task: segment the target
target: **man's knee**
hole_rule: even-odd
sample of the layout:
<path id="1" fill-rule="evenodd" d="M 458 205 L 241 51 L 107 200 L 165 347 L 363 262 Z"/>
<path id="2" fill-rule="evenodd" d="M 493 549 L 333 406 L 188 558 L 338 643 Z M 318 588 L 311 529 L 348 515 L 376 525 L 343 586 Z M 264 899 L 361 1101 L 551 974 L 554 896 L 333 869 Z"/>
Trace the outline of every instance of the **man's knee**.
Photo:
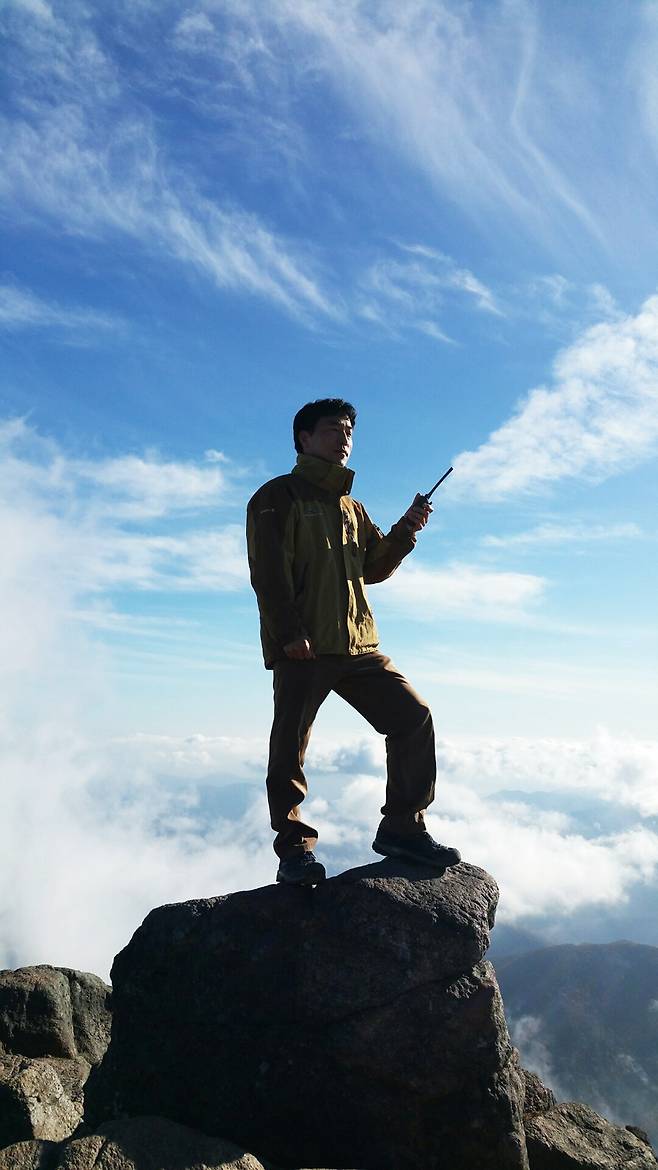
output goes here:
<path id="1" fill-rule="evenodd" d="M 416 700 L 415 707 L 416 726 L 420 728 L 423 727 L 430 731 L 433 727 L 433 722 L 432 713 L 428 703 L 419 696 L 415 696 Z"/>

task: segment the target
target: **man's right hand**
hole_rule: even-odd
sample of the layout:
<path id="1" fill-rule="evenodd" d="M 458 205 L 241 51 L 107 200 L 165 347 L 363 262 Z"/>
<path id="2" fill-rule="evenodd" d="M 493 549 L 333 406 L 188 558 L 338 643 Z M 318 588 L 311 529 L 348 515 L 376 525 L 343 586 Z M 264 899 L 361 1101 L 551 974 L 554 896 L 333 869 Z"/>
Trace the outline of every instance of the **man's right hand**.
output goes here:
<path id="1" fill-rule="evenodd" d="M 286 644 L 283 648 L 286 655 L 289 659 L 301 660 L 306 659 L 314 659 L 315 655 L 310 642 L 307 638 L 300 638 L 290 643 Z"/>

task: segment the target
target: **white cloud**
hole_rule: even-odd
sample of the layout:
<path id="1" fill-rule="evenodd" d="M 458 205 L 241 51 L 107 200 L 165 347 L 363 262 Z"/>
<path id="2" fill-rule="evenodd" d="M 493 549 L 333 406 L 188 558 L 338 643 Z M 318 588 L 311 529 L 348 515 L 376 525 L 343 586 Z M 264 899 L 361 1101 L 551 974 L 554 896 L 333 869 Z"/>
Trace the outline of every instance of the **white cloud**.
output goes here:
<path id="1" fill-rule="evenodd" d="M 22 488 L 34 494 L 39 494 L 50 509 L 77 509 L 87 516 L 111 516 L 116 519 L 140 520 L 216 507 L 230 498 L 233 478 L 237 471 L 225 457 L 206 460 L 210 465 L 163 459 L 156 450 L 143 456 L 127 455 L 91 460 L 66 456 L 56 443 L 43 437 L 22 418 L 0 421 L 0 451 L 4 458 L 0 470 L 0 487 L 9 492 Z"/>
<path id="2" fill-rule="evenodd" d="M 192 738 L 164 746 L 132 738 L 130 751 L 123 743 L 104 744 L 89 730 L 114 697 L 102 651 L 85 637 L 86 624 L 69 620 L 92 582 L 85 575 L 90 537 L 100 539 L 102 529 L 80 531 L 75 519 L 50 513 L 25 483 L 0 504 L 0 604 L 4 617 L 0 630 L 0 770 L 3 780 L 0 801 L 0 967 L 48 961 L 93 970 L 106 977 L 113 954 L 123 946 L 148 910 L 162 902 L 265 883 L 271 876 L 273 855 L 264 847 L 269 835 L 263 800 L 247 811 L 238 826 L 202 817 L 194 791 L 173 791 L 162 782 L 162 775 L 199 778 L 220 772 L 238 780 L 258 766 L 263 752 L 226 738 Z M 174 630 L 186 645 L 188 630 Z"/>
<path id="3" fill-rule="evenodd" d="M 198 526 L 198 513 L 207 513 L 231 500 L 236 469 L 224 458 L 200 464 L 165 460 L 153 451 L 147 456 L 118 456 L 95 461 L 67 457 L 53 441 L 45 440 L 23 420 L 16 419 L 0 424 L 0 491 L 8 502 L 4 526 L 5 549 L 14 549 L 14 556 L 4 561 L 6 574 L 15 574 L 16 589 L 30 588 L 45 578 L 53 589 L 71 590 L 80 604 L 86 595 L 115 589 L 164 590 L 240 590 L 248 585 L 248 573 L 242 524 L 219 522 L 211 528 Z M 189 526 L 185 531 L 156 532 L 143 528 L 146 521 L 168 521 L 185 519 Z M 24 566 L 14 547 L 19 542 L 26 549 Z"/>
<path id="4" fill-rule="evenodd" d="M 202 47 L 206 44 L 208 36 L 214 34 L 214 27 L 207 14 L 201 11 L 187 13 L 181 18 L 176 26 L 174 35 L 180 42 L 182 47 L 188 50 L 193 49 L 198 46 Z"/>
<path id="5" fill-rule="evenodd" d="M 551 1089 L 559 1100 L 569 1100 L 569 1095 L 560 1084 L 554 1072 L 551 1053 L 545 1038 L 544 1025 L 540 1017 L 528 1015 L 515 1018 L 508 1015 L 508 1024 L 512 1042 L 520 1051 L 523 1067 L 537 1074 L 544 1085 Z"/>
<path id="6" fill-rule="evenodd" d="M 265 846 L 268 830 L 264 800 L 257 803 L 236 825 L 219 819 L 210 825 L 199 816 L 193 794 L 173 793 L 148 773 L 118 777 L 81 736 L 79 723 L 73 728 L 69 719 L 56 730 L 52 724 L 33 723 L 30 738 L 4 739 L 0 887 L 13 893 L 4 900 L 0 927 L 0 966 L 47 962 L 93 970 L 107 978 L 112 957 L 127 941 L 149 909 L 162 903 L 257 886 L 271 880 L 274 856 Z M 56 703 L 52 704 L 53 721 L 61 714 Z"/>
<path id="7" fill-rule="evenodd" d="M 405 245 L 399 244 L 397 249 L 404 257 L 390 256 L 372 263 L 360 278 L 356 304 L 356 313 L 393 331 L 403 328 L 414 328 L 443 343 L 455 343 L 439 324 L 448 309 L 460 304 L 467 306 L 474 304 L 477 309 L 498 316 L 503 315 L 494 294 L 470 271 L 457 265 L 451 257 L 421 244 Z"/>
<path id="8" fill-rule="evenodd" d="M 632 664 L 625 664 L 622 684 L 619 673 L 606 673 L 596 665 L 573 663 L 554 657 L 526 655 L 491 659 L 467 652 L 447 653 L 439 647 L 429 655 L 417 657 L 414 663 L 414 677 L 421 681 L 423 686 L 456 688 L 490 695 L 493 699 L 511 695 L 535 701 L 541 697 L 567 703 L 582 701 L 584 696 L 589 696 L 596 711 L 600 712 L 603 700 L 608 700 L 604 710 L 618 710 L 620 689 L 631 706 L 650 711 L 656 688 L 655 671 L 651 668 L 634 670 Z M 513 619 L 518 623 L 552 633 L 605 638 L 607 627 L 572 627 L 518 613 Z M 639 631 L 644 638 L 655 637 L 655 630 Z M 601 722 L 600 713 L 596 722 Z"/>
<path id="9" fill-rule="evenodd" d="M 510 923 L 529 918 L 570 916 L 586 906 L 622 907 L 635 887 L 655 882 L 658 873 L 658 834 L 643 826 L 592 838 L 583 836 L 562 813 L 537 809 L 520 810 L 519 802 L 482 799 L 477 776 L 471 773 L 468 786 L 459 785 L 451 775 L 441 771 L 437 800 L 428 812 L 428 828 L 436 839 L 458 846 L 465 860 L 481 866 L 494 875 L 502 891 L 498 921 Z M 337 799 L 332 800 L 324 789 L 325 804 L 319 826 L 321 842 L 327 824 L 334 839 L 345 825 L 358 828 L 361 855 L 365 857 L 378 820 L 383 791 L 382 780 L 362 775 L 347 783 Z"/>
<path id="10" fill-rule="evenodd" d="M 455 459 L 455 491 L 494 500 L 513 494 L 539 490 L 563 478 L 580 478 L 595 482 L 621 472 L 651 457 L 658 447 L 658 295 L 647 299 L 638 314 L 591 327 L 573 344 L 561 351 L 555 360 L 553 386 L 534 389 L 520 402 L 514 415 L 488 438 L 478 450 L 464 452 Z"/>
<path id="11" fill-rule="evenodd" d="M 402 7 L 389 1 L 371 8 L 350 0 L 338 3 L 321 0 L 276 0 L 264 10 L 257 3 L 241 4 L 236 13 L 261 32 L 265 29 L 285 43 L 300 41 L 305 51 L 298 56 L 326 75 L 339 97 L 350 109 L 361 132 L 394 149 L 428 177 L 443 193 L 489 228 L 494 215 L 514 216 L 515 224 L 554 245 L 556 234 L 587 233 L 600 242 L 601 227 L 581 188 L 583 176 L 564 144 L 564 118 L 573 126 L 573 107 L 584 113 L 583 95 L 588 82 L 559 45 L 542 41 L 539 16 L 528 4 L 491 5 L 485 13 L 438 0 L 417 0 Z"/>
<path id="12" fill-rule="evenodd" d="M 71 480 L 88 481 L 101 491 L 103 501 L 100 507 L 113 515 L 136 519 L 160 516 L 174 512 L 216 506 L 227 493 L 228 477 L 217 464 L 221 461 L 213 460 L 210 468 L 190 463 L 165 461 L 154 453 L 146 458 L 135 456 L 122 456 L 95 462 L 71 460 L 67 465 Z"/>
<path id="13" fill-rule="evenodd" d="M 411 277 L 417 272 L 419 277 L 419 283 L 461 292 L 472 298 L 480 310 L 502 317 L 503 313 L 493 292 L 469 270 L 460 266 L 449 256 L 425 245 L 400 245 L 402 250 L 416 257 L 416 263 L 421 260 L 425 260 L 425 267 L 408 266 Z"/>
<path id="14" fill-rule="evenodd" d="M 569 524 L 553 523 L 546 523 L 529 530 L 502 536 L 490 534 L 482 538 L 482 544 L 487 547 L 502 548 L 573 544 L 584 544 L 601 541 L 605 542 L 623 539 L 641 539 L 644 535 L 640 526 L 633 522 L 624 522 L 612 524 L 603 524 L 578 522 Z"/>
<path id="15" fill-rule="evenodd" d="M 9 0 L 9 5 L 22 10 L 38 19 L 49 23 L 54 21 L 53 11 L 50 5 L 43 0 Z"/>
<path id="16" fill-rule="evenodd" d="M 116 330 L 124 327 L 125 323 L 118 318 L 86 309 L 67 307 L 54 303 L 48 303 L 29 290 L 19 288 L 15 285 L 0 285 L 0 328 L 11 330 L 34 328 L 52 328 L 75 333 L 103 330 Z"/>
<path id="17" fill-rule="evenodd" d="M 560 793 L 581 793 L 636 812 L 641 819 L 658 816 L 658 792 L 655 785 L 655 775 L 658 768 L 658 739 L 643 740 L 629 736 L 613 736 L 602 730 L 589 739 L 563 739 L 555 737 L 529 737 L 453 736 L 437 740 L 437 761 L 441 781 L 440 806 L 453 816 L 464 810 L 474 818 L 482 801 L 504 790 L 531 794 L 539 792 L 555 794 L 555 809 L 560 809 Z M 354 771 L 384 774 L 385 758 L 380 739 L 373 734 L 336 746 L 317 736 L 312 742 L 314 766 L 323 771 L 342 769 L 348 775 Z"/>
<path id="18" fill-rule="evenodd" d="M 453 563 L 443 568 L 435 569 L 415 563 L 403 565 L 394 577 L 378 586 L 378 597 L 385 606 L 402 609 L 408 619 L 431 621 L 440 616 L 467 616 L 481 620 L 518 620 L 528 615 L 528 609 L 540 600 L 546 588 L 546 581 L 540 576 L 515 572 L 498 572 L 463 563 Z"/>
<path id="19" fill-rule="evenodd" d="M 110 590 L 120 588 L 147 590 L 201 590 L 216 591 L 244 589 L 249 579 L 243 525 L 232 524 L 217 530 L 191 532 L 181 536 L 162 536 L 106 531 L 84 541 L 76 559 L 75 571 L 80 587 L 87 590 Z"/>
<path id="20" fill-rule="evenodd" d="M 599 282 L 581 283 L 570 280 L 558 273 L 535 277 L 519 287 L 509 290 L 508 295 L 517 316 L 536 320 L 543 328 L 564 339 L 573 339 L 576 329 L 581 330 L 586 326 L 604 321 L 618 321 L 624 316 L 609 289 Z"/>
<path id="21" fill-rule="evenodd" d="M 625 737 L 614 737 L 602 731 L 591 740 L 563 740 L 551 737 L 502 739 L 460 738 L 440 743 L 438 751 L 440 770 L 449 776 L 452 784 L 470 786 L 476 777 L 479 793 L 490 794 L 502 788 L 556 792 L 567 790 L 592 794 L 607 802 L 629 807 L 643 817 L 658 816 L 658 795 L 655 784 L 655 776 L 658 765 L 658 741 Z"/>
<path id="22" fill-rule="evenodd" d="M 121 773 L 143 776 L 164 775 L 188 782 L 254 780 L 260 784 L 264 775 L 267 759 L 267 743 L 263 740 L 256 740 L 224 734 L 212 735 L 199 733 L 183 737 L 172 735 L 148 733 L 137 733 L 132 735 L 114 737 L 103 745 L 103 753 L 110 767 Z"/>
<path id="23" fill-rule="evenodd" d="M 20 48 L 21 69 L 14 68 L 15 110 L 0 120 L 0 146 L 3 156 L 0 198 L 19 218 L 39 219 L 69 233 L 100 239 L 124 236 L 137 242 L 138 246 L 178 260 L 200 272 L 219 288 L 260 296 L 308 323 L 317 315 L 333 319 L 342 316 L 342 306 L 322 290 L 311 255 L 268 228 L 258 216 L 234 205 L 224 206 L 202 195 L 193 179 L 170 160 L 156 134 L 156 123 L 123 92 L 119 73 L 78 13 L 78 20 L 56 19 L 35 31 L 15 22 L 11 29 Z M 48 100 L 42 97 L 47 78 Z"/>

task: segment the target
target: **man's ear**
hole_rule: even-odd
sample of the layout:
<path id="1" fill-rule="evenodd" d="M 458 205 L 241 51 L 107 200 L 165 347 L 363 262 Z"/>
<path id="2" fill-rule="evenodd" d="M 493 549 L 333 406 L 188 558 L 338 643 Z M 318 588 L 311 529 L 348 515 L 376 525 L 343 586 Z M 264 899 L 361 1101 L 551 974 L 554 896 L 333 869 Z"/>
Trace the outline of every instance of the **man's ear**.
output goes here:
<path id="1" fill-rule="evenodd" d="M 305 453 L 306 449 L 306 443 L 311 437 L 311 433 L 307 430 L 302 430 L 298 432 L 298 437 L 300 444 L 302 448 L 302 453 Z"/>

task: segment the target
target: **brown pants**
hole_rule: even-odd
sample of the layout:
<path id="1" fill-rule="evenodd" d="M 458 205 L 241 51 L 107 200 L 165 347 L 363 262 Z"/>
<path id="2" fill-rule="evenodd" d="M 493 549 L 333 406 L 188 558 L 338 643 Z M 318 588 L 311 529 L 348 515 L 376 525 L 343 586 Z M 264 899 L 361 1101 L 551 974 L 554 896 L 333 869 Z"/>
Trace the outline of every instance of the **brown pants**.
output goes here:
<path id="1" fill-rule="evenodd" d="M 267 785 L 272 828 L 277 832 L 273 850 L 282 858 L 313 848 L 318 836 L 317 830 L 301 819 L 299 805 L 308 793 L 303 764 L 315 716 L 330 691 L 334 691 L 360 712 L 377 731 L 386 736 L 387 780 L 382 828 L 396 834 L 411 834 L 424 831 L 424 811 L 434 798 L 436 767 L 434 732 L 430 709 L 386 656 L 377 652 L 358 656 L 324 655 L 312 660 L 284 660 L 274 664 L 274 717 L 271 735 Z"/>

